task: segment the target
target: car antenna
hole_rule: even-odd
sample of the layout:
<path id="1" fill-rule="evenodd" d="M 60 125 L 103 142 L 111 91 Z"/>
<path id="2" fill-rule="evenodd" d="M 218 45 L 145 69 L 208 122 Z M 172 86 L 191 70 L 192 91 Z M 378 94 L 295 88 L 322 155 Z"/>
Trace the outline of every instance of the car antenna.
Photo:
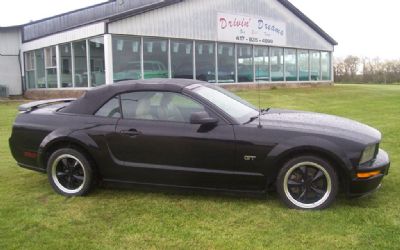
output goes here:
<path id="1" fill-rule="evenodd" d="M 260 87 L 260 83 L 261 82 L 257 81 L 257 77 L 255 76 L 258 74 L 254 74 L 254 78 L 257 82 L 258 94 L 258 108 L 259 112 L 258 123 L 258 128 L 262 128 L 261 121 L 261 112 L 262 114 L 261 107 L 261 100 Z M 259 65 L 257 65 L 257 70 L 259 70 Z M 256 73 L 255 71 L 254 73 Z M 253 62 L 254 64 L 254 61 Z"/>

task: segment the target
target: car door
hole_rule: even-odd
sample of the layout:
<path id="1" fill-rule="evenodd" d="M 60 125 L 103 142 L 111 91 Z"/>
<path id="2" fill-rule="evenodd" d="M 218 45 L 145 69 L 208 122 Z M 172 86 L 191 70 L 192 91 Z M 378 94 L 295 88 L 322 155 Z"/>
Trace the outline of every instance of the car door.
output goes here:
<path id="1" fill-rule="evenodd" d="M 235 138 L 232 126 L 222 120 L 216 125 L 209 127 L 190 123 L 191 112 L 206 111 L 212 116 L 217 116 L 198 102 L 179 93 L 150 91 L 125 93 L 120 96 L 123 118 L 118 121 L 115 136 L 109 139 L 110 151 L 118 168 L 119 177 L 126 181 L 144 183 L 198 187 L 205 187 L 231 189 L 237 189 L 236 183 L 240 185 L 241 179 L 235 168 Z"/>

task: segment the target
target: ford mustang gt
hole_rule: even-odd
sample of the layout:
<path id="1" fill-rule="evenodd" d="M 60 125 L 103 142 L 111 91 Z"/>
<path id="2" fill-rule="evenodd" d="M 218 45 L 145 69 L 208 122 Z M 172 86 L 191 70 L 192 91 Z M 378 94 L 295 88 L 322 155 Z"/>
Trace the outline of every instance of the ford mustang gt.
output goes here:
<path id="1" fill-rule="evenodd" d="M 304 209 L 321 209 L 331 205 L 339 190 L 350 196 L 362 196 L 378 189 L 384 176 L 388 174 L 390 162 L 387 153 L 379 148 L 381 133 L 375 129 L 363 124 L 336 116 L 300 111 L 277 109 L 259 109 L 231 93 L 213 84 L 193 80 L 173 79 L 154 79 L 150 80 L 127 81 L 91 89 L 78 99 L 59 99 L 33 102 L 21 105 L 9 141 L 12 155 L 21 167 L 47 173 L 49 182 L 55 191 L 66 196 L 76 196 L 85 195 L 99 182 L 193 189 L 232 191 L 263 194 L 272 189 L 277 191 L 283 202 L 291 208 Z"/>

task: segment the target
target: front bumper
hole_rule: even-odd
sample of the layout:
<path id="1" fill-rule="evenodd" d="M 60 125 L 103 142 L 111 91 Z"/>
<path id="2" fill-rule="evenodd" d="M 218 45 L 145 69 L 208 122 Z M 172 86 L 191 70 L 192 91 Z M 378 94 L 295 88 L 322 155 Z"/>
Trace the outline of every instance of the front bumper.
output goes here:
<path id="1" fill-rule="evenodd" d="M 352 175 L 351 179 L 348 186 L 348 195 L 351 197 L 357 197 L 366 195 L 375 191 L 380 187 L 383 177 L 388 174 L 390 166 L 390 160 L 388 155 L 385 151 L 380 149 L 376 158 L 375 161 L 371 163 L 368 167 L 364 167 L 356 170 Z M 358 178 L 356 173 L 362 173 L 371 172 L 373 171 L 379 171 L 379 174 L 368 178 Z"/>

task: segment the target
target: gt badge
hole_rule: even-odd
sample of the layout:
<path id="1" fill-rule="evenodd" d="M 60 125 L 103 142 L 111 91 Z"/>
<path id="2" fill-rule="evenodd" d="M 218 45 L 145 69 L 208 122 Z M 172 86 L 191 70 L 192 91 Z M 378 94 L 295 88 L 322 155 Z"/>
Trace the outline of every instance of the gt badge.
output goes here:
<path id="1" fill-rule="evenodd" d="M 245 162 L 246 161 L 254 161 L 256 158 L 256 156 L 246 155 L 244 157 Z"/>

